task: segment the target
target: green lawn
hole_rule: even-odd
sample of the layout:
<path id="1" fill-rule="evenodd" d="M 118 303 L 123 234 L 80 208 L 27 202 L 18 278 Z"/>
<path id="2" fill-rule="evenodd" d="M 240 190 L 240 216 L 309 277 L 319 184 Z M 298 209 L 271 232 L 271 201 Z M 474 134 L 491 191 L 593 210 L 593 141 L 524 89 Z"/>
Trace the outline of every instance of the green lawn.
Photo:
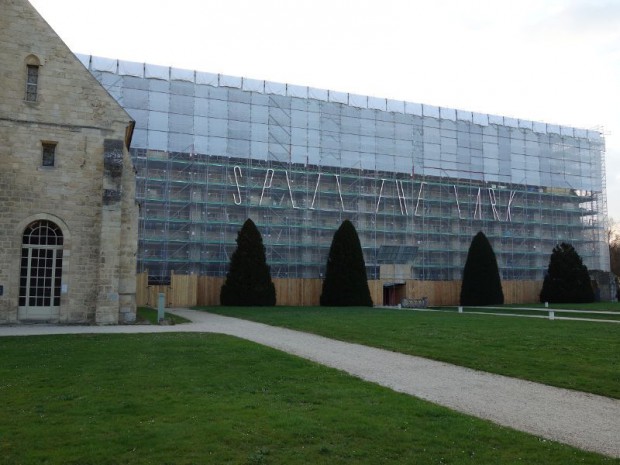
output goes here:
<path id="1" fill-rule="evenodd" d="M 115 335 L 85 335 L 0 338 L 0 464 L 72 464 L 76 465 L 171 464 L 412 464 L 620 464 L 620 460 L 607 458 L 510 430 L 356 379 L 345 374 L 265 347 L 223 335 L 171 333 L 167 334 Z"/>
<path id="2" fill-rule="evenodd" d="M 464 307 L 463 311 L 467 313 L 482 313 L 506 315 L 537 316 L 548 318 L 549 314 L 549 310 L 554 310 L 554 318 L 572 318 L 616 321 L 620 322 L 620 311 L 613 309 L 602 310 L 584 307 L 589 304 L 582 304 L 574 306 L 577 308 L 564 309 L 557 305 L 546 308 L 544 306 L 536 305 L 521 306 L 507 305 L 495 307 Z M 458 307 L 452 307 L 445 306 L 441 307 L 436 307 L 436 310 L 458 312 Z"/>
<path id="3" fill-rule="evenodd" d="M 620 398 L 620 325 L 613 323 L 598 323 L 480 315 L 388 309 L 353 308 L 289 307 L 254 308 L 209 307 L 208 311 L 314 333 L 333 338 L 430 358 L 472 368 L 567 388 Z"/>
<path id="4" fill-rule="evenodd" d="M 594 302 L 592 303 L 578 303 L 562 304 L 550 303 L 548 308 L 555 309 L 585 310 L 592 311 L 601 311 L 620 312 L 620 302 Z M 541 308 L 545 308 L 544 303 L 531 303 L 529 304 L 506 304 L 505 307 L 518 307 Z"/>
<path id="5" fill-rule="evenodd" d="M 140 323 L 159 324 L 158 319 L 158 310 L 153 308 L 147 307 L 138 307 L 137 311 L 137 315 L 136 322 Z M 177 315 L 166 312 L 164 312 L 164 317 L 169 323 L 176 324 L 188 323 L 189 320 Z"/>

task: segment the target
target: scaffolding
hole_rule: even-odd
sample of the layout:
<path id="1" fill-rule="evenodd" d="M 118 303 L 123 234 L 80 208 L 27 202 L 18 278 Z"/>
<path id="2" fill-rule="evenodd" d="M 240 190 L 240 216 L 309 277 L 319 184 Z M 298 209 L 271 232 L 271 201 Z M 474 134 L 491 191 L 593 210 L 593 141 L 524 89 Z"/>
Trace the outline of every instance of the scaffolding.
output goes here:
<path id="1" fill-rule="evenodd" d="M 590 269 L 609 270 L 603 235 L 606 212 L 603 139 L 601 133 L 528 121 L 289 85 L 88 57 L 81 58 L 93 74 L 136 120 L 132 153 L 137 171 L 137 200 L 141 204 L 138 267 L 164 282 L 169 272 L 221 276 L 226 273 L 238 230 L 247 218 L 252 218 L 262 234 L 273 277 L 321 278 L 333 235 L 344 218 L 353 221 L 363 248 L 369 278 L 439 280 L 460 280 L 470 242 L 477 231 L 484 231 L 493 246 L 503 279 L 542 279 L 553 247 L 560 242 L 571 242 Z"/>

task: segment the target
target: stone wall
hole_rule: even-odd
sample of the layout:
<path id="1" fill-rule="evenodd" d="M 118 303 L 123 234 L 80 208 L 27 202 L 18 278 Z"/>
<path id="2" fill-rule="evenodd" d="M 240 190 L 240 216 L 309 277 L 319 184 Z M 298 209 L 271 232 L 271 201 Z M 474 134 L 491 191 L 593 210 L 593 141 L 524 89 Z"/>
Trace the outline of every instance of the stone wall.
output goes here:
<path id="1" fill-rule="evenodd" d="M 1 0 L 0 31 L 0 164 L 0 283 L 5 288 L 0 300 L 0 323 L 19 322 L 18 301 L 21 243 L 24 230 L 33 220 L 48 219 L 61 227 L 64 236 L 62 276 L 63 289 L 59 313 L 48 319 L 57 322 L 108 324 L 134 320 L 135 316 L 135 256 L 137 244 L 137 207 L 135 201 L 135 175 L 127 148 L 133 126 L 129 116 L 89 73 L 26 0 Z M 39 63 L 39 76 L 36 102 L 25 101 L 26 63 Z M 42 142 L 57 143 L 54 167 L 42 166 Z M 106 149 L 115 151 L 121 162 L 118 169 L 111 171 L 105 165 Z"/>

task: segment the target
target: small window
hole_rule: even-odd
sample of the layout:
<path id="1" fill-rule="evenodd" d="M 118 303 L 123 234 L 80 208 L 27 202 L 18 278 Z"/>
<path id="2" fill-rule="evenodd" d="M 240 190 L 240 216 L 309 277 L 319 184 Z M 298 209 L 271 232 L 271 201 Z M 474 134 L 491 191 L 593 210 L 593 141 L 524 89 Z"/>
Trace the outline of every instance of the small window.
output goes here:
<path id="1" fill-rule="evenodd" d="M 31 54 L 26 57 L 24 61 L 25 69 L 26 73 L 25 78 L 25 101 L 30 102 L 37 102 L 39 98 L 38 96 L 39 84 L 39 75 L 41 62 L 37 56 Z"/>
<path id="2" fill-rule="evenodd" d="M 27 65 L 27 71 L 26 94 L 26 101 L 33 102 L 37 101 L 38 84 L 39 72 L 39 65 Z"/>
<path id="3" fill-rule="evenodd" d="M 42 166 L 47 167 L 52 167 L 55 165 L 55 161 L 56 143 L 46 142 L 42 142 Z"/>

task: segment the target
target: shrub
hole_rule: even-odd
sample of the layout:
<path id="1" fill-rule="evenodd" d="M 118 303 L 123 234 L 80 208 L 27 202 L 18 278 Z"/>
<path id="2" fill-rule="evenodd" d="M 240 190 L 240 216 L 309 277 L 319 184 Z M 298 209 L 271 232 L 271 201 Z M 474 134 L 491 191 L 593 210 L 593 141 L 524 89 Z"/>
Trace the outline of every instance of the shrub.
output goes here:
<path id="1" fill-rule="evenodd" d="M 461 305 L 467 306 L 498 305 L 504 303 L 504 297 L 496 257 L 491 245 L 486 236 L 480 231 L 474 237 L 471 242 L 463 272 L 460 300 Z"/>
<path id="2" fill-rule="evenodd" d="M 555 246 L 551 254 L 548 269 L 545 276 L 540 296 L 540 302 L 561 303 L 573 303 L 594 302 L 594 293 L 587 267 L 583 263 L 581 258 L 572 245 L 564 243 Z"/>
<path id="3" fill-rule="evenodd" d="M 325 278 L 319 303 L 323 306 L 373 306 L 368 285 L 365 263 L 359 238 L 354 226 L 349 220 L 345 220 L 334 234 L 327 261 Z"/>
<path id="4" fill-rule="evenodd" d="M 276 302 L 275 286 L 272 281 L 269 267 L 266 262 L 265 249 L 261 235 L 253 221 L 249 218 L 241 228 L 236 239 L 237 247 L 232 256 L 225 282 L 220 291 L 220 304 L 226 306 L 274 306 Z"/>

